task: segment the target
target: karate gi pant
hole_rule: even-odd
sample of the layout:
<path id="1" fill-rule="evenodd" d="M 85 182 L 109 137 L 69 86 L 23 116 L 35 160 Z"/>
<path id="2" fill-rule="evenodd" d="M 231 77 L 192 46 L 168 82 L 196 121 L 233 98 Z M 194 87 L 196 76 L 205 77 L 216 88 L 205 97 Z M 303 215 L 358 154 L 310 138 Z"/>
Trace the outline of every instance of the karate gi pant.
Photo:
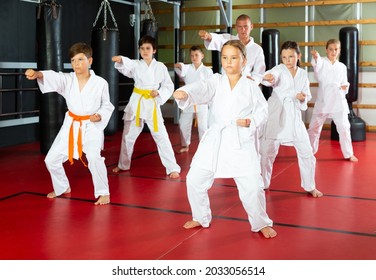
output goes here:
<path id="1" fill-rule="evenodd" d="M 339 141 L 342 153 L 344 158 L 350 158 L 353 154 L 352 140 L 351 138 L 350 123 L 348 119 L 348 114 L 346 113 L 341 112 L 332 114 L 332 119 L 336 126 L 337 131 L 339 136 Z M 318 150 L 319 144 L 319 140 L 323 125 L 325 121 L 329 116 L 329 114 L 313 114 L 311 120 L 308 130 L 310 141 L 314 155 Z"/>
<path id="2" fill-rule="evenodd" d="M 257 232 L 267 226 L 272 226 L 273 222 L 269 218 L 266 212 L 266 203 L 265 194 L 263 187 L 261 175 L 257 174 L 252 174 L 242 177 L 235 177 L 234 179 L 238 189 L 240 199 L 245 210 L 248 216 L 252 231 Z M 192 165 L 187 175 L 187 191 L 189 202 L 191 207 L 193 220 L 198 222 L 202 227 L 209 227 L 212 217 L 208 192 L 214 181 L 214 172 L 193 166 Z"/>
<path id="3" fill-rule="evenodd" d="M 315 177 L 316 159 L 313 154 L 312 149 L 309 142 L 308 134 L 305 134 L 292 141 L 292 144 L 297 152 L 298 162 L 300 172 L 301 182 L 301 186 L 305 191 L 309 192 L 315 190 Z M 273 167 L 274 162 L 279 150 L 281 143 L 279 140 L 269 139 L 263 139 L 261 145 L 260 149 L 261 153 L 261 171 L 264 183 L 264 188 L 266 189 L 270 187 L 271 178 Z"/>
<path id="4" fill-rule="evenodd" d="M 154 132 L 153 127 L 153 121 L 146 120 L 140 119 L 140 127 L 136 126 L 135 120 L 124 120 L 124 127 L 122 136 L 121 149 L 119 158 L 118 167 L 123 170 L 129 170 L 131 165 L 131 160 L 134 149 L 135 142 L 143 129 L 144 123 L 146 123 L 155 142 L 157 146 L 158 151 L 161 161 L 163 165 L 166 169 L 166 174 L 168 175 L 173 172 L 177 172 L 180 173 L 181 169 L 179 165 L 177 164 L 172 146 L 165 126 L 163 122 L 158 122 L 158 132 Z"/>
<path id="5" fill-rule="evenodd" d="M 206 109 L 200 108 L 200 111 L 196 113 L 192 112 L 188 112 L 182 111 L 180 115 L 179 122 L 180 134 L 181 144 L 182 146 L 186 146 L 190 145 L 191 141 L 192 127 L 192 123 L 195 116 L 196 114 L 198 131 L 199 136 L 199 140 L 201 140 L 204 134 L 208 127 L 208 110 Z"/>
<path id="6" fill-rule="evenodd" d="M 103 136 L 97 133 L 89 137 L 85 136 L 85 141 L 82 146 L 88 162 L 88 168 L 91 174 L 94 187 L 94 194 L 95 198 L 104 195 L 109 195 L 109 187 L 107 174 L 107 170 L 105 164 L 105 158 L 101 156 L 101 149 Z M 71 186 L 64 170 L 63 163 L 68 160 L 68 156 L 63 152 L 67 152 L 62 149 L 60 144 L 55 140 L 48 153 L 45 159 L 45 163 L 51 176 L 54 191 L 57 197 L 58 196 L 64 193 Z M 86 130 L 86 135 L 90 132 L 88 128 Z M 79 161 L 74 164 L 83 164 Z"/>

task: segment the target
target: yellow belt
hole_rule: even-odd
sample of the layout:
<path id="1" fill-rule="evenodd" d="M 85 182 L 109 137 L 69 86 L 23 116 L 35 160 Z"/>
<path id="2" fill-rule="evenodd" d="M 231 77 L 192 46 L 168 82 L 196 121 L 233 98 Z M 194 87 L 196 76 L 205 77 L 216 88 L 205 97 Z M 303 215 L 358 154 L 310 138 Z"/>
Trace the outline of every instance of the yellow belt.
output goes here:
<path id="1" fill-rule="evenodd" d="M 158 128 L 157 109 L 157 105 L 155 99 L 150 95 L 152 91 L 153 90 L 148 90 L 140 89 L 135 87 L 133 90 L 133 92 L 139 94 L 140 96 L 137 107 L 136 116 L 136 126 L 140 126 L 140 120 L 141 102 L 142 98 L 148 99 L 152 98 L 154 102 L 153 115 L 153 122 L 154 132 L 158 132 Z"/>

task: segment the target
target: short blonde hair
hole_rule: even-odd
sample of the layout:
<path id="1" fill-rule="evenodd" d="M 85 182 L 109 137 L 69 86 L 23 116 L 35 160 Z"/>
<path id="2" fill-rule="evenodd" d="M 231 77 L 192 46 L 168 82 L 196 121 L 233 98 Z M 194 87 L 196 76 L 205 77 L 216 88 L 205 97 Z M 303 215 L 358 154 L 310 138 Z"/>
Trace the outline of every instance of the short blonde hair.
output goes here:
<path id="1" fill-rule="evenodd" d="M 336 44 L 340 46 L 341 46 L 341 44 L 340 40 L 336 39 L 329 39 L 326 44 L 326 50 L 330 44 Z"/>

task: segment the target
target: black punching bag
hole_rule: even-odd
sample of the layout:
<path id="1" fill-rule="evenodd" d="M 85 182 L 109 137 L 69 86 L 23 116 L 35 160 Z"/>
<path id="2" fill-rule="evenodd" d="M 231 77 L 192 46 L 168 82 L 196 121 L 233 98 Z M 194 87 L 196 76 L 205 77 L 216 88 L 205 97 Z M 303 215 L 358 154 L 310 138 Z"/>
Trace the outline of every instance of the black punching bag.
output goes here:
<path id="1" fill-rule="evenodd" d="M 262 46 L 265 58 L 266 71 L 271 69 L 279 63 L 279 44 L 280 34 L 278 30 L 274 29 L 267 29 L 269 30 L 264 30 L 262 33 Z M 272 92 L 273 89 L 270 87 L 262 86 L 262 90 L 265 98 L 266 100 L 271 96 Z"/>
<path id="2" fill-rule="evenodd" d="M 112 57 L 119 54 L 119 32 L 108 1 L 103 1 L 92 30 L 91 37 L 91 46 L 93 50 L 93 59 L 92 68 L 97 75 L 102 77 L 108 82 L 110 99 L 115 108 L 107 126 L 104 131 L 106 135 L 112 135 L 117 133 L 119 116 L 118 112 L 119 86 L 119 80 L 118 71 L 116 70 L 112 61 Z M 99 24 L 100 27 L 95 27 L 100 14 L 103 5 L 105 5 L 104 14 L 109 10 L 113 20 L 114 27 L 109 28 L 106 21 L 104 24 Z M 103 19 L 107 19 L 107 15 L 105 15 Z"/>
<path id="3" fill-rule="evenodd" d="M 348 81 L 350 85 L 348 93 L 346 96 L 350 112 L 349 115 L 349 120 L 351 127 L 351 135 L 352 141 L 361 141 L 365 140 L 366 136 L 366 126 L 364 121 L 360 118 L 356 116 L 353 110 L 352 103 L 353 102 L 357 101 L 358 97 L 359 56 L 358 39 L 358 32 L 357 28 L 353 27 L 345 27 L 340 29 L 339 35 L 339 39 L 341 43 L 341 50 L 340 61 L 346 65 L 347 69 L 347 73 Z M 334 122 L 332 122 L 331 129 L 331 139 L 338 140 L 339 138 Z"/>
<path id="4" fill-rule="evenodd" d="M 37 10 L 37 68 L 40 70 L 46 70 L 63 71 L 63 62 L 61 33 L 62 15 L 61 5 L 52 0 L 53 1 L 43 1 L 38 5 Z M 39 119 L 40 141 L 40 150 L 43 154 L 47 153 L 60 129 L 64 119 L 66 108 L 66 104 L 64 98 L 56 92 L 52 93 L 40 94 L 40 108 Z"/>
<path id="5" fill-rule="evenodd" d="M 158 22 L 152 19 L 143 19 L 141 23 L 141 37 L 147 35 L 156 39 L 157 41 L 158 37 Z"/>

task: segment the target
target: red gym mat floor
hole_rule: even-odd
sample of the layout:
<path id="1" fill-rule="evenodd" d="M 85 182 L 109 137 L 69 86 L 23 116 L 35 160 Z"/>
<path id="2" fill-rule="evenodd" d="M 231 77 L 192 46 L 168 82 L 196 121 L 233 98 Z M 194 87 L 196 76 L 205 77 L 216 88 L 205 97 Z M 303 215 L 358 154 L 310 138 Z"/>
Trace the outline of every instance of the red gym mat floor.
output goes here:
<path id="1" fill-rule="evenodd" d="M 186 195 L 185 177 L 191 160 L 198 143 L 197 132 L 193 132 L 193 142 L 189 153 L 175 155 L 182 170 L 180 179 L 174 180 L 168 178 L 158 156 L 155 144 L 148 132 L 142 133 L 136 143 L 131 170 L 117 175 L 111 174 L 111 169 L 116 166 L 120 146 L 121 130 L 114 135 L 106 137 L 104 155 L 108 167 L 111 198 L 111 204 L 103 206 L 94 206 L 93 188 L 89 171 L 77 160 L 73 166 L 65 165 L 72 189 L 71 193 L 55 199 L 47 199 L 46 194 L 52 190 L 49 174 L 44 165 L 44 157 L 39 150 L 39 142 L 29 144 L 0 148 L 0 260 L 225 260 L 351 260 L 376 260 L 376 173 L 375 168 L 376 134 L 367 132 L 366 141 L 353 143 L 355 154 L 360 161 L 356 164 L 342 159 L 338 141 L 330 140 L 329 131 L 323 132 L 317 157 L 316 184 L 325 196 L 317 200 L 307 195 L 301 187 L 296 155 L 294 148 L 282 147 L 275 163 L 271 187 L 266 193 L 267 211 L 278 233 L 277 237 L 271 240 L 264 239 L 259 233 L 252 233 L 245 213 L 240 202 L 234 182 L 229 179 L 218 179 L 210 191 L 211 206 L 214 218 L 209 229 L 198 228 L 187 230 L 181 226 L 191 218 L 190 209 Z M 178 125 L 166 124 L 175 151 L 179 149 Z"/>

